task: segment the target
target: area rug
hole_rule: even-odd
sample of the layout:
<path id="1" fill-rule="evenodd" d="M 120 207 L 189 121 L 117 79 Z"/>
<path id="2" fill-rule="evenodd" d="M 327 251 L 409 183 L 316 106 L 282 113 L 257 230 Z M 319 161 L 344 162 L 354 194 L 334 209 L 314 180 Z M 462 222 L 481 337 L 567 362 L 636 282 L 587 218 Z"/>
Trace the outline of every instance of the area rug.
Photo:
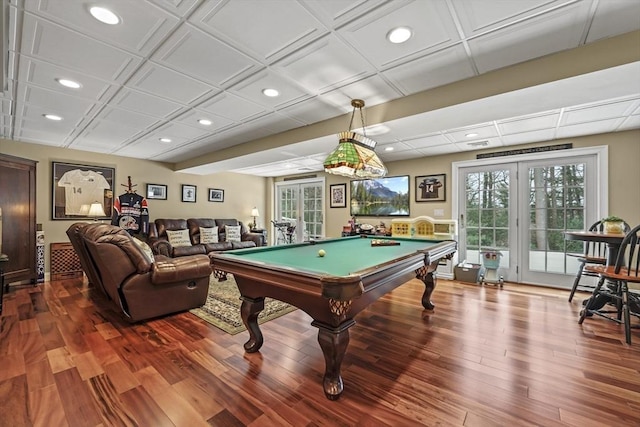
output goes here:
<path id="1" fill-rule="evenodd" d="M 216 327 L 232 335 L 239 333 L 246 330 L 241 318 L 240 311 L 241 302 L 240 294 L 233 276 L 229 274 L 226 281 L 219 282 L 212 274 L 210 281 L 209 294 L 204 306 L 190 310 L 190 312 Z M 296 310 L 295 306 L 270 298 L 265 298 L 265 309 L 258 315 L 258 323 L 261 324 Z"/>

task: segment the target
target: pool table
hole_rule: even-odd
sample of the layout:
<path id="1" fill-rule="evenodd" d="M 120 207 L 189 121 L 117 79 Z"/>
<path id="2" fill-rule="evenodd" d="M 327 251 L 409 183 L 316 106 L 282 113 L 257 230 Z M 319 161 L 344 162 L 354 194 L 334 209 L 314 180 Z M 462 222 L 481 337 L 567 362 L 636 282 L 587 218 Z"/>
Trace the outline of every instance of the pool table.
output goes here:
<path id="1" fill-rule="evenodd" d="M 324 356 L 326 367 L 323 382 L 324 393 L 329 400 L 337 400 L 343 391 L 343 383 L 340 372 L 341 364 L 349 342 L 349 328 L 355 324 L 354 317 L 372 303 L 408 280 L 417 277 L 425 283 L 425 290 L 421 301 L 424 309 L 434 309 L 430 297 L 436 285 L 435 270 L 440 259 L 452 257 L 458 247 L 454 240 L 433 240 L 364 236 L 349 237 L 286 245 L 234 250 L 212 255 L 212 262 L 214 270 L 233 274 L 241 295 L 241 316 L 251 338 L 243 345 L 247 352 L 257 352 L 263 344 L 263 337 L 257 322 L 258 315 L 264 308 L 264 298 L 268 297 L 289 303 L 303 310 L 313 318 L 312 325 L 319 329 L 318 340 Z M 374 246 L 373 243 L 394 244 Z M 319 255 L 320 249 L 325 252 L 324 256 Z"/>

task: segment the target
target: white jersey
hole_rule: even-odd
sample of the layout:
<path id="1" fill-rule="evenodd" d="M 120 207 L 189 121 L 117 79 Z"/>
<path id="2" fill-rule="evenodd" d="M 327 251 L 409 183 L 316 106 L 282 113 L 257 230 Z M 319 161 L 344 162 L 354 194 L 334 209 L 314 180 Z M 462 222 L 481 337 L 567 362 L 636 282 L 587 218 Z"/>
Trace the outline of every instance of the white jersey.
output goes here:
<path id="1" fill-rule="evenodd" d="M 58 186 L 65 187 L 65 215 L 81 215 L 81 209 L 82 205 L 89 205 L 96 202 L 104 203 L 104 190 L 111 188 L 104 176 L 95 171 L 75 169 L 65 173 L 59 181 Z"/>

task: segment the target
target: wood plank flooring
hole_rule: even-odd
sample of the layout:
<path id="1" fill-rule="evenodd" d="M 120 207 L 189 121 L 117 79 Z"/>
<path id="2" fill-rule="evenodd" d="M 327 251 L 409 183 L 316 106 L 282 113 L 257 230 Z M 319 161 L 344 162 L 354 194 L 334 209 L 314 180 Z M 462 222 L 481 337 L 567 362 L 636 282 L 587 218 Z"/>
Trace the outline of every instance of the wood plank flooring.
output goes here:
<path id="1" fill-rule="evenodd" d="M 633 330 L 633 345 L 624 344 L 623 327 L 603 318 L 588 318 L 582 326 L 577 324 L 583 294 L 567 302 L 568 292 L 506 283 L 504 289 L 440 280 L 432 298 L 437 308 L 432 312 L 423 310 L 419 302 L 424 285 L 414 279 L 372 305 L 357 317 L 342 369 L 345 390 L 340 400 L 333 402 L 324 398 L 321 383 L 325 363 L 310 318 L 301 309 L 261 326 L 266 340 L 259 354 L 245 354 L 242 345 L 248 338 L 246 331 L 232 337 L 187 312 L 134 325 L 126 322 L 99 293 L 80 279 L 16 288 L 5 296 L 5 308 L 0 320 L 0 426 L 406 426 L 427 425 L 450 426 L 640 426 L 640 332 Z"/>

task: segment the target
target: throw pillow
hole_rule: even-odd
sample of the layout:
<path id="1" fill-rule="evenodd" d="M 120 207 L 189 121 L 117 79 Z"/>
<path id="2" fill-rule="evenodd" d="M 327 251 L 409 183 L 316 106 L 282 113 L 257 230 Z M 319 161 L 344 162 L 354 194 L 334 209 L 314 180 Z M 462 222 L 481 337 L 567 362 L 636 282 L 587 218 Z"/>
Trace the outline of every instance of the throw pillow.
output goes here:
<path id="1" fill-rule="evenodd" d="M 169 230 L 166 231 L 170 245 L 174 247 L 182 247 L 191 246 L 191 242 L 189 236 L 189 232 L 186 228 L 182 230 L 177 230 L 173 231 Z"/>
<path id="2" fill-rule="evenodd" d="M 231 242 L 235 241 L 240 243 L 241 239 L 241 227 L 240 225 L 236 226 L 232 226 L 226 225 L 225 227 L 226 241 Z"/>
<path id="3" fill-rule="evenodd" d="M 147 243 L 140 240 L 135 237 L 133 237 L 133 241 L 135 242 L 138 247 L 140 247 L 143 252 L 147 257 L 149 261 L 149 262 L 153 263 L 155 259 L 154 256 L 153 252 L 149 245 Z"/>
<path id="4" fill-rule="evenodd" d="M 218 243 L 218 226 L 214 227 L 200 227 L 200 243 L 204 244 L 213 243 Z"/>

